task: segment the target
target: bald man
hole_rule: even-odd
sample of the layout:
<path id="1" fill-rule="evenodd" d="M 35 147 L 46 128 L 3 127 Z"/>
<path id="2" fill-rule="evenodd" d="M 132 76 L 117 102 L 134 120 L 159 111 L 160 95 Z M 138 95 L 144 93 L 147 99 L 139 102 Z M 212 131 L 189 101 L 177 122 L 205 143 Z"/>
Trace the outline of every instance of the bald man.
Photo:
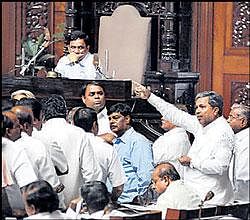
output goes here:
<path id="1" fill-rule="evenodd" d="M 162 219 L 165 219 L 167 210 L 167 208 L 178 209 L 184 209 L 197 208 L 201 201 L 200 197 L 190 188 L 183 183 L 180 179 L 180 175 L 172 164 L 168 162 L 163 162 L 158 164 L 152 174 L 153 187 L 155 191 L 161 195 L 157 198 L 157 203 L 155 208 L 162 211 Z"/>
<path id="2" fill-rule="evenodd" d="M 48 181 L 53 187 L 58 194 L 59 192 L 60 208 L 65 208 L 63 194 L 61 193 L 64 188 L 63 184 L 61 184 L 57 175 L 49 152 L 46 148 L 42 141 L 36 139 L 31 136 L 33 129 L 33 113 L 31 109 L 27 107 L 23 106 L 15 106 L 10 110 L 16 115 L 19 120 L 21 127 L 21 137 L 16 142 L 20 147 L 24 148 L 32 164 L 34 170 L 38 178 Z"/>

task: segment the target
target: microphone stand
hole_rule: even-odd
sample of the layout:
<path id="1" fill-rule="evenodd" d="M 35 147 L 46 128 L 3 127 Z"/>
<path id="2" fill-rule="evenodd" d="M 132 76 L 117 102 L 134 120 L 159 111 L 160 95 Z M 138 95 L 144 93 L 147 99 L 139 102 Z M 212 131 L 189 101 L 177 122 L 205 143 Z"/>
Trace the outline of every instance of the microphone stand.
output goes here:
<path id="1" fill-rule="evenodd" d="M 97 72 L 101 74 L 99 75 L 101 75 L 106 79 L 111 79 L 111 78 L 107 76 L 107 75 L 102 72 L 99 66 L 96 66 L 96 70 L 99 71 Z"/>
<path id="2" fill-rule="evenodd" d="M 36 53 L 28 63 L 28 64 L 23 66 L 21 72 L 20 70 L 20 75 L 24 76 L 25 71 L 29 68 L 33 61 L 37 60 L 36 59 L 44 50 L 46 48 L 51 44 L 57 41 L 55 40 L 56 41 L 52 41 L 47 45 L 45 44 L 49 43 L 45 41 L 41 46 L 40 50 Z"/>
<path id="3" fill-rule="evenodd" d="M 201 219 L 201 214 L 202 208 L 204 204 L 204 202 L 205 202 L 212 199 L 214 197 L 214 193 L 211 191 L 209 191 L 206 195 L 204 200 L 201 200 L 201 204 L 199 204 L 200 209 L 199 210 L 199 220 Z"/>

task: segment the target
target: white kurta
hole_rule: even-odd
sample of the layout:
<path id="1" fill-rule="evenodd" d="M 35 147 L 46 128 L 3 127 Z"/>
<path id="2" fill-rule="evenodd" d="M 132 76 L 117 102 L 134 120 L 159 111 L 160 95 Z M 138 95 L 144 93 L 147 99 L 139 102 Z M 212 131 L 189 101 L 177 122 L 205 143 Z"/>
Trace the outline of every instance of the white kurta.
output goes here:
<path id="1" fill-rule="evenodd" d="M 42 128 L 41 132 L 43 133 L 42 137 L 44 138 L 47 143 L 51 143 L 51 148 L 60 146 L 67 160 L 69 168 L 68 174 L 59 177 L 60 181 L 65 185 L 64 193 L 66 206 L 69 204 L 70 200 L 74 199 L 79 196 L 79 189 L 83 182 L 88 181 L 97 180 L 101 181 L 102 175 L 101 169 L 98 163 L 95 159 L 93 150 L 90 144 L 89 136 L 80 128 L 70 124 L 66 122 L 65 118 L 52 118 L 45 123 Z"/>
<path id="2" fill-rule="evenodd" d="M 9 170 L 11 174 L 11 177 L 15 184 L 16 184 L 20 187 L 22 187 L 30 183 L 38 180 L 38 179 L 32 167 L 32 165 L 24 149 L 14 142 L 4 137 L 2 137 L 2 153 L 7 164 Z"/>
<path id="3" fill-rule="evenodd" d="M 158 197 L 157 202 L 155 209 L 161 210 L 162 212 L 162 219 L 165 219 L 166 215 L 167 208 L 178 209 L 185 209 L 198 208 L 201 201 L 200 197 L 193 190 L 187 186 L 180 180 L 177 180 L 170 183 L 170 184 L 164 192 Z"/>
<path id="4" fill-rule="evenodd" d="M 21 132 L 21 138 L 19 138 L 16 142 L 18 145 L 24 148 L 32 164 L 34 170 L 38 178 L 38 179 L 45 180 L 50 183 L 53 188 L 58 186 L 60 183 L 59 177 L 58 177 L 49 153 L 43 142 L 30 136 L 26 133 L 25 132 Z M 59 193 L 58 195 L 60 202 L 60 208 L 65 208 L 64 199 L 63 193 Z"/>
<path id="5" fill-rule="evenodd" d="M 60 182 L 55 170 L 53 163 L 49 154 L 44 144 L 39 140 L 27 135 L 25 132 L 21 132 L 21 138 L 19 138 L 16 142 L 18 145 L 24 148 L 32 164 L 34 170 L 39 179 L 42 179 L 47 181 L 53 186 L 51 187 L 55 187 L 60 184 Z"/>
<path id="6" fill-rule="evenodd" d="M 29 219 L 71 219 L 70 217 L 58 210 L 55 210 L 57 211 L 53 211 L 52 213 L 47 212 L 43 212 L 29 216 L 29 217 L 24 218 L 24 220 Z"/>
<path id="7" fill-rule="evenodd" d="M 218 118 L 205 127 L 200 124 L 196 116 L 191 115 L 186 112 L 180 110 L 173 105 L 167 102 L 153 94 L 151 94 L 148 100 L 163 116 L 167 120 L 178 126 L 182 127 L 186 130 L 194 134 L 195 138 L 191 148 L 188 153 L 188 156 L 192 158 L 190 166 L 184 168 L 184 180 L 187 185 L 194 188 L 201 198 L 204 199 L 208 191 L 212 190 L 215 195 L 211 200 L 206 202 L 207 204 L 220 205 L 233 201 L 233 191 L 231 183 L 229 179 L 228 170 L 234 146 L 234 135 L 232 130 L 225 118 L 221 117 Z"/>
<path id="8" fill-rule="evenodd" d="M 180 175 L 183 180 L 184 171 L 184 167 L 179 163 L 178 158 L 183 155 L 187 155 L 189 149 L 190 149 L 191 145 L 188 136 L 186 132 L 183 128 L 177 127 L 176 127 L 165 133 L 164 134 L 164 135 L 159 137 L 153 144 L 153 149 L 154 163 L 156 164 L 162 161 L 167 161 L 173 164 Z"/>
<path id="9" fill-rule="evenodd" d="M 107 113 L 107 109 L 105 106 L 104 109 L 102 111 L 97 114 L 98 128 L 98 135 L 100 135 L 106 133 L 113 133 L 110 128 L 110 125 Z"/>
<path id="10" fill-rule="evenodd" d="M 66 78 L 73 79 L 92 79 L 92 80 L 96 79 L 100 79 L 105 78 L 101 75 L 100 75 L 93 64 L 93 57 L 94 55 L 90 53 L 87 53 L 85 57 L 78 63 L 74 64 L 71 64 L 71 62 L 67 56 L 64 56 L 61 58 L 59 60 L 56 67 L 55 66 L 55 71 L 61 74 L 61 76 Z"/>
<path id="11" fill-rule="evenodd" d="M 89 133 L 91 142 L 95 156 L 99 163 L 101 167 L 103 176 L 102 179 L 103 182 L 106 183 L 108 178 L 110 182 L 113 188 L 121 185 L 125 183 L 126 179 L 125 173 L 118 157 L 116 149 L 111 145 L 106 142 L 101 138 L 93 135 L 94 134 Z"/>
<path id="12" fill-rule="evenodd" d="M 235 137 L 235 149 L 234 158 L 231 163 L 230 166 L 230 178 L 233 184 L 234 184 L 235 200 L 248 201 L 250 200 L 249 197 L 250 175 L 249 171 L 250 167 L 249 152 L 249 132 L 250 132 L 249 128 L 247 128 L 234 135 L 236 136 Z M 234 177 L 232 176 L 234 173 Z"/>

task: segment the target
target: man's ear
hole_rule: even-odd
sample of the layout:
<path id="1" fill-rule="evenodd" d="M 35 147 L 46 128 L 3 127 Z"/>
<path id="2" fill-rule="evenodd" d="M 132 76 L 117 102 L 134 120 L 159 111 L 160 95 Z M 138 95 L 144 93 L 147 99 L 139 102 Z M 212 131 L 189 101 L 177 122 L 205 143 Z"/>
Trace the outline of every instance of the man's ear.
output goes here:
<path id="1" fill-rule="evenodd" d="M 8 138 L 11 136 L 11 128 L 6 128 L 5 136 Z"/>
<path id="2" fill-rule="evenodd" d="M 131 118 L 128 114 L 126 117 L 125 115 L 125 120 L 126 124 L 131 124 Z"/>
<path id="3" fill-rule="evenodd" d="M 28 206 L 27 204 L 25 207 L 25 209 L 27 213 L 29 216 L 32 215 L 36 214 L 36 210 L 34 205 L 32 204 Z"/>
<path id="4" fill-rule="evenodd" d="M 21 127 L 21 131 L 27 132 L 29 128 L 29 126 L 32 126 L 26 122 L 25 121 L 24 125 L 20 125 Z"/>
<path id="5" fill-rule="evenodd" d="M 166 184 L 167 187 L 169 184 L 169 176 L 168 178 L 165 174 L 165 176 L 163 176 L 163 179 Z"/>
<path id="6" fill-rule="evenodd" d="M 243 118 L 241 122 L 241 127 L 244 128 L 247 126 L 247 122 L 246 118 Z"/>
<path id="7" fill-rule="evenodd" d="M 214 107 L 213 110 L 214 115 L 218 115 L 219 111 L 219 108 L 218 107 Z"/>
<path id="8" fill-rule="evenodd" d="M 85 104 L 85 96 L 82 95 L 81 98 L 84 104 Z"/>
<path id="9" fill-rule="evenodd" d="M 67 45 L 68 52 L 70 52 L 70 44 Z"/>

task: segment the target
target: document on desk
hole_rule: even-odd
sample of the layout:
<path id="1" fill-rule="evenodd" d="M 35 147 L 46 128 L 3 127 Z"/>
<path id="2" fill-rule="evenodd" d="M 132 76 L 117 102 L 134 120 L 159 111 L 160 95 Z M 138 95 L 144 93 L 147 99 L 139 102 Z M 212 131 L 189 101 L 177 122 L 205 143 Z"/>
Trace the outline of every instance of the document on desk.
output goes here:
<path id="1" fill-rule="evenodd" d="M 126 204 L 121 204 L 121 206 L 126 207 L 130 209 L 132 209 L 138 211 L 148 211 L 155 210 L 155 205 L 143 206 L 138 205 Z"/>

